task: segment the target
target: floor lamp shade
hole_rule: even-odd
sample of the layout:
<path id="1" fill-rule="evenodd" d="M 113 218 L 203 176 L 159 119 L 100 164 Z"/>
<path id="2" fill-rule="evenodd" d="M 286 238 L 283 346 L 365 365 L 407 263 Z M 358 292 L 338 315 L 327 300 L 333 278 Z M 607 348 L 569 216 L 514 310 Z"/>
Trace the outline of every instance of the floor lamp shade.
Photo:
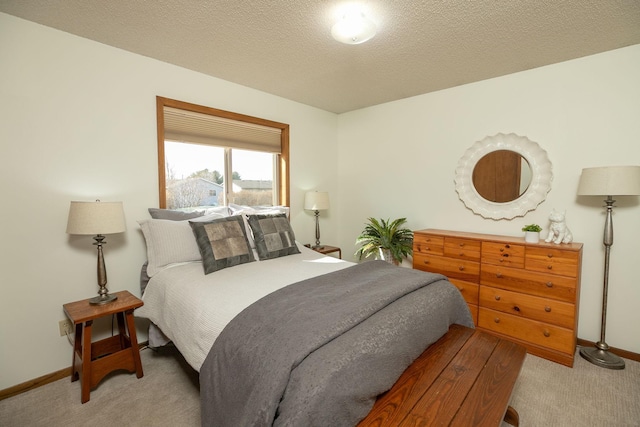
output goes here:
<path id="1" fill-rule="evenodd" d="M 583 169 L 578 189 L 578 195 L 587 196 L 591 195 L 596 196 L 613 196 L 640 195 L 640 166 L 614 166 L 612 167 L 596 167 Z"/>
<path id="2" fill-rule="evenodd" d="M 603 238 L 605 250 L 603 290 L 600 339 L 593 348 L 586 347 L 580 348 L 580 355 L 585 359 L 598 366 L 610 369 L 624 369 L 625 365 L 624 360 L 616 355 L 609 352 L 609 347 L 605 342 L 609 270 L 610 249 L 613 244 L 613 228 L 612 213 L 614 201 L 613 196 L 627 196 L 640 195 L 640 166 L 613 166 L 611 167 L 599 167 L 583 169 L 578 188 L 578 196 L 605 196 L 606 215 Z"/>
<path id="3" fill-rule="evenodd" d="M 319 211 L 329 209 L 329 197 L 328 192 L 318 191 L 310 191 L 305 194 L 305 198 L 304 209 L 314 211 L 315 216 L 316 234 L 316 239 L 315 244 L 313 248 L 321 248 L 320 240 L 319 217 Z"/>
<path id="4" fill-rule="evenodd" d="M 112 234 L 124 232 L 126 230 L 126 226 L 122 202 L 87 202 L 71 201 L 66 232 L 73 235 L 93 235 L 98 252 L 97 269 L 97 277 L 99 288 L 98 296 L 89 301 L 93 304 L 105 304 L 114 300 L 118 297 L 109 294 L 106 287 L 107 281 L 107 277 L 102 248 L 106 234 Z"/>

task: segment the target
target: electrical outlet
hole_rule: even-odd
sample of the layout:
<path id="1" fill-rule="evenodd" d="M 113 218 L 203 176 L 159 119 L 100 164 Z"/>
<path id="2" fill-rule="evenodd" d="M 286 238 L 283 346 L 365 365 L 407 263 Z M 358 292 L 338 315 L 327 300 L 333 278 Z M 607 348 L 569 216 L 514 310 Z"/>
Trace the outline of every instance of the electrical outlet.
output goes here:
<path id="1" fill-rule="evenodd" d="M 66 336 L 67 334 L 72 335 L 73 333 L 73 323 L 68 319 L 63 320 L 59 321 L 59 326 L 60 336 Z"/>

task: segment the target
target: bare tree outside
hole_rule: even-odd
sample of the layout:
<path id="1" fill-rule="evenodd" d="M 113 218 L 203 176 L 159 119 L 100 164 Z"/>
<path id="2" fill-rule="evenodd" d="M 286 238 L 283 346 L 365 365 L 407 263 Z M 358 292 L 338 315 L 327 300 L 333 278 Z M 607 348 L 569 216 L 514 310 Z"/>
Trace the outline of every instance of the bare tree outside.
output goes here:
<path id="1" fill-rule="evenodd" d="M 200 179 L 196 178 L 190 178 L 182 180 L 175 180 L 167 185 L 167 207 L 171 209 L 179 209 L 199 206 L 201 200 L 205 199 L 208 195 L 208 191 L 201 183 Z"/>

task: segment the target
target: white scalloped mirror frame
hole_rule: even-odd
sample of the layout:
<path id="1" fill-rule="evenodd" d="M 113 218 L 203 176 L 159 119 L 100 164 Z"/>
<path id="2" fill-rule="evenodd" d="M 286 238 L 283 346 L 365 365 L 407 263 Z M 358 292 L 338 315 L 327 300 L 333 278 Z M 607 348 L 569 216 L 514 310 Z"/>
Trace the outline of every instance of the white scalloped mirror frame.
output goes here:
<path id="1" fill-rule="evenodd" d="M 552 166 L 546 152 L 536 143 L 523 136 L 512 133 L 507 134 L 499 133 L 493 136 L 488 136 L 472 145 L 459 161 L 455 173 L 455 187 L 461 201 L 476 214 L 489 219 L 511 219 L 519 216 L 523 216 L 528 212 L 533 210 L 544 201 L 551 188 L 552 174 Z M 472 179 L 473 171 L 478 161 L 487 154 L 499 150 L 508 150 L 520 154 L 529 164 L 532 173 L 531 182 L 525 193 L 512 202 L 500 203 L 489 201 L 480 196 L 473 184 Z"/>

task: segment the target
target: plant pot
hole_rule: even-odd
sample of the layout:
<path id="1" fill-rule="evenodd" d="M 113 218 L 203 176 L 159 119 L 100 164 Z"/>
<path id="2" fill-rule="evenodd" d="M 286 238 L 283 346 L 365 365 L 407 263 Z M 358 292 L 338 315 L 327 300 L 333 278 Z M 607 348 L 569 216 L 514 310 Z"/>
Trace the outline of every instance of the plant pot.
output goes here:
<path id="1" fill-rule="evenodd" d="M 539 241 L 540 236 L 540 232 L 529 231 L 525 231 L 525 242 L 530 243 L 538 243 Z"/>
<path id="2" fill-rule="evenodd" d="M 387 262 L 395 265 L 399 265 L 399 264 L 392 256 L 390 249 L 380 248 L 379 249 L 379 258 Z"/>

